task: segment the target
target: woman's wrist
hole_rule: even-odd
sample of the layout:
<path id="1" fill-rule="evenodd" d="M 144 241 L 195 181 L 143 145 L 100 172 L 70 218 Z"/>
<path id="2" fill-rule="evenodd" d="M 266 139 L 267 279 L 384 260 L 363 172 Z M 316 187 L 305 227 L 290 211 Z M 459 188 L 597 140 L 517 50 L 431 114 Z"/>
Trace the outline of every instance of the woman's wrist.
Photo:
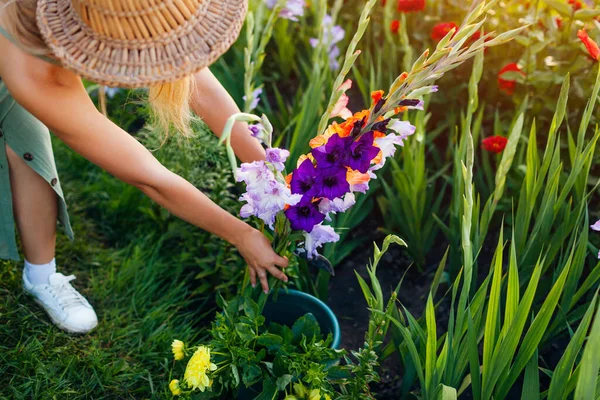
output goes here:
<path id="1" fill-rule="evenodd" d="M 236 218 L 237 222 L 233 228 L 232 226 L 231 232 L 225 240 L 237 248 L 241 245 L 245 237 L 251 234 L 255 229 L 248 224 Z"/>

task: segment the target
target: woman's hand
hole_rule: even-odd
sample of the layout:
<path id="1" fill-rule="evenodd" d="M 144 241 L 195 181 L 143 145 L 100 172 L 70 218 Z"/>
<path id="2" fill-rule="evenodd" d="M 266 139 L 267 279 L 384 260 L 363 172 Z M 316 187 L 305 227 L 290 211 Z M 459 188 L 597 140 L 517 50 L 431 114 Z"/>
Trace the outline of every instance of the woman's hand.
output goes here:
<path id="1" fill-rule="evenodd" d="M 250 230 L 240 235 L 240 239 L 236 247 L 247 263 L 250 271 L 250 278 L 253 287 L 256 287 L 257 275 L 259 279 L 264 292 L 267 293 L 269 289 L 267 275 L 267 271 L 276 278 L 285 282 L 289 281 L 287 277 L 278 267 L 285 268 L 288 266 L 288 260 L 278 255 L 274 252 L 268 239 L 259 231 L 251 227 Z"/>

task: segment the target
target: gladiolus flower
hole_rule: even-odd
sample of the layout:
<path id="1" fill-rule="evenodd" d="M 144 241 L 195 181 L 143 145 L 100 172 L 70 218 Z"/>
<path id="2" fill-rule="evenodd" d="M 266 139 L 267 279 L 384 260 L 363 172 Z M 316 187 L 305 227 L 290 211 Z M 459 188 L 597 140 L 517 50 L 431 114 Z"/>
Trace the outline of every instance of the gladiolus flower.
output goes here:
<path id="1" fill-rule="evenodd" d="M 184 348 L 185 346 L 183 342 L 179 340 L 173 340 L 172 345 L 172 351 L 174 355 L 174 359 L 178 361 L 183 359 L 184 357 Z"/>
<path id="2" fill-rule="evenodd" d="M 304 9 L 306 6 L 304 0 L 288 0 L 284 5 L 280 12 L 279 16 L 282 18 L 294 21 L 298 21 L 298 17 L 303 16 L 304 14 Z M 269 9 L 274 8 L 277 3 L 277 0 L 266 0 L 266 4 Z"/>
<path id="3" fill-rule="evenodd" d="M 346 178 L 350 185 L 350 192 L 356 192 L 365 193 L 369 188 L 369 182 L 371 178 L 370 173 L 360 173 L 359 171 L 348 169 Z"/>
<path id="4" fill-rule="evenodd" d="M 592 39 L 588 35 L 584 28 L 578 31 L 577 36 L 582 41 L 586 48 L 590 56 L 598 62 L 600 59 L 600 49 L 597 43 Z"/>
<path id="5" fill-rule="evenodd" d="M 500 153 L 505 149 L 507 142 L 507 138 L 500 136 L 492 136 L 482 140 L 482 145 L 485 150 L 489 152 L 496 153 L 496 154 Z"/>
<path id="6" fill-rule="evenodd" d="M 376 104 L 382 99 L 384 92 L 383 90 L 379 90 L 371 92 L 371 97 L 373 101 L 373 104 Z"/>
<path id="7" fill-rule="evenodd" d="M 207 372 L 216 370 L 217 366 L 210 361 L 210 349 L 205 346 L 200 346 L 193 355 L 188 363 L 184 374 L 184 378 L 187 385 L 193 389 L 200 389 L 201 392 L 204 392 L 206 388 L 211 386 L 212 381 L 208 377 Z"/>
<path id="8" fill-rule="evenodd" d="M 173 395 L 174 396 L 182 395 L 181 394 L 182 392 L 180 386 L 180 381 L 176 379 L 173 379 L 169 384 L 169 388 Z"/>
<path id="9" fill-rule="evenodd" d="M 594 224 L 590 226 L 592 230 L 599 231 L 600 231 L 600 220 L 598 220 L 598 221 L 594 223 Z"/>
<path id="10" fill-rule="evenodd" d="M 431 32 L 431 36 L 432 40 L 436 41 L 440 41 L 441 40 L 453 29 L 455 29 L 455 34 L 454 32 L 455 35 L 459 27 L 453 22 L 443 22 L 445 23 L 440 23 L 434 26 Z"/>
<path id="11" fill-rule="evenodd" d="M 314 227 L 311 233 L 304 233 L 305 241 L 305 248 L 307 252 L 307 256 L 309 259 L 317 255 L 317 249 L 326 243 L 337 242 L 340 238 L 338 234 L 334 230 L 331 226 L 319 224 Z"/>
<path id="12" fill-rule="evenodd" d="M 393 34 L 397 34 L 399 31 L 400 25 L 400 21 L 398 20 L 394 20 L 391 22 L 390 29 Z"/>
<path id="13" fill-rule="evenodd" d="M 424 10 L 425 6 L 425 0 L 398 0 L 397 7 L 398 11 L 403 12 L 415 12 Z"/>
<path id="14" fill-rule="evenodd" d="M 263 88 L 256 88 L 252 93 L 250 97 L 250 111 L 254 110 L 257 107 L 260 100 L 260 96 L 263 92 Z M 244 95 L 242 100 L 246 101 L 247 97 Z"/>
<path id="15" fill-rule="evenodd" d="M 514 93 L 517 81 L 513 79 L 503 79 L 502 75 L 507 72 L 517 72 L 524 76 L 526 75 L 516 63 L 510 63 L 501 69 L 498 74 L 498 84 L 501 90 L 505 92 L 506 94 L 511 95 Z"/>
<path id="16" fill-rule="evenodd" d="M 285 210 L 285 215 L 290 221 L 291 228 L 295 230 L 302 230 L 309 233 L 313 231 L 314 226 L 320 224 L 325 219 L 325 215 L 320 212 L 318 208 L 318 202 L 313 202 L 309 196 L 305 196 L 300 203 Z"/>

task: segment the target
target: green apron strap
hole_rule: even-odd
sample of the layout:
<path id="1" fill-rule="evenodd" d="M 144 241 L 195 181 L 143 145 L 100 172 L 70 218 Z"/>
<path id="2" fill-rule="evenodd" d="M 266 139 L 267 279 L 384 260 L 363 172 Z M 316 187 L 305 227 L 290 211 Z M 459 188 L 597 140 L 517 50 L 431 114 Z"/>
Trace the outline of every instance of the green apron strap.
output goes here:
<path id="1" fill-rule="evenodd" d="M 1 26 L 0 27 L 0 34 L 4 36 L 12 43 L 16 46 L 20 48 L 22 48 L 20 44 Z M 57 65 L 61 65 L 59 61 L 55 59 L 46 56 L 40 55 L 33 55 L 36 57 L 44 61 Z"/>

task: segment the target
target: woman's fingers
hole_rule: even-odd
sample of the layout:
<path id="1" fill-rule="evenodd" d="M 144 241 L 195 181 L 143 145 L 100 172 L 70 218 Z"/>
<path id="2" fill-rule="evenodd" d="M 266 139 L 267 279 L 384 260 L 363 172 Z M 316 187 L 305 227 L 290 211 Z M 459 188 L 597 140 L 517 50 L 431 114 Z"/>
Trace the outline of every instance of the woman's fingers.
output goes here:
<path id="1" fill-rule="evenodd" d="M 250 278 L 251 284 L 253 288 L 256 287 L 256 278 L 257 274 L 255 269 L 254 268 L 249 266 L 248 269 L 249 267 Z"/>
<path id="2" fill-rule="evenodd" d="M 282 257 L 278 255 L 275 255 L 274 265 L 284 268 L 288 267 L 289 263 L 289 261 L 286 257 Z"/>
<path id="3" fill-rule="evenodd" d="M 259 278 L 261 283 L 262 288 L 265 293 L 268 293 L 269 289 L 267 275 L 264 268 L 259 268 L 257 272 Z"/>
<path id="4" fill-rule="evenodd" d="M 288 280 L 287 276 L 279 269 L 275 266 L 269 266 L 267 269 L 274 277 L 285 282 L 289 281 Z"/>

